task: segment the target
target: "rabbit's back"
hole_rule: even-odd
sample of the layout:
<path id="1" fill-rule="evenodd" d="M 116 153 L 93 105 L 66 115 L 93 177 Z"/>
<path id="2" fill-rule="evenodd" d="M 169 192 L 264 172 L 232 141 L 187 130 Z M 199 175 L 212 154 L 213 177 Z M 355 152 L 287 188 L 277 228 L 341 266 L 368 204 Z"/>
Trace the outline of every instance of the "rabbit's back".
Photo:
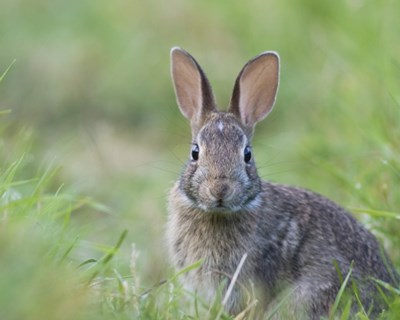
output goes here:
<path id="1" fill-rule="evenodd" d="M 375 277 L 389 283 L 394 283 L 396 276 L 394 269 L 374 236 L 352 216 L 344 209 L 325 197 L 310 191 L 294 187 L 263 182 L 263 198 L 266 202 L 262 211 L 264 216 L 260 221 L 259 239 L 265 238 L 267 230 L 274 229 L 274 225 L 281 225 L 276 229 L 281 231 L 282 237 L 277 236 L 280 250 L 284 258 L 285 268 L 292 275 L 293 281 L 307 273 L 314 276 L 316 280 L 323 282 L 329 279 L 329 273 L 334 279 L 339 280 L 335 264 L 339 267 L 343 277 L 347 274 L 351 263 L 353 262 L 352 275 L 357 278 Z"/>
<path id="2" fill-rule="evenodd" d="M 371 278 L 378 279 L 393 285 L 398 285 L 399 277 L 383 249 L 372 234 L 356 220 L 344 209 L 325 197 L 307 190 L 263 182 L 264 199 L 269 203 L 264 206 L 264 217 L 260 223 L 260 240 L 266 236 L 261 233 L 269 231 L 273 224 L 263 223 L 269 219 L 265 216 L 272 216 L 276 224 L 283 220 L 288 221 L 281 228 L 287 230 L 282 232 L 283 236 L 278 249 L 284 258 L 282 269 L 287 270 L 285 275 L 293 285 L 294 291 L 294 301 L 305 306 L 316 319 L 328 313 L 341 286 L 341 282 L 350 271 L 350 265 L 352 265 L 351 280 L 357 287 L 359 297 L 366 311 L 371 307 L 376 315 L 383 307 L 381 297 L 376 288 L 376 284 Z"/>

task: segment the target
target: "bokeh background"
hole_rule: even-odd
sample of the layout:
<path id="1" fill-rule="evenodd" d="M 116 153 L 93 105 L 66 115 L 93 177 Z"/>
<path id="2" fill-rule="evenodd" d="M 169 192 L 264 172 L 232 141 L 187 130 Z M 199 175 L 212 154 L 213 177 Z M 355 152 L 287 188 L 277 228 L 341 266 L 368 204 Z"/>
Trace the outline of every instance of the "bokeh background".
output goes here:
<path id="1" fill-rule="evenodd" d="M 400 264 L 399 210 L 400 206 L 400 29 L 400 2 L 395 0 L 375 1 L 359 0 L 249 1 L 188 1 L 86 0 L 80 1 L 50 0 L 2 0 L 0 6 L 0 75 L 15 58 L 14 64 L 0 84 L 0 110 L 10 110 L 0 115 L 0 149 L 2 170 L 24 155 L 23 162 L 15 176 L 18 181 L 27 180 L 50 167 L 60 167 L 45 190 L 55 193 L 60 187 L 66 194 L 96 202 L 95 206 L 81 206 L 71 213 L 71 233 L 80 237 L 71 253 L 71 261 L 78 263 L 99 255 L 100 245 L 113 245 L 124 230 L 129 230 L 113 263 L 122 274 L 128 273 L 132 242 L 140 253 L 137 268 L 144 288 L 171 275 L 165 247 L 166 195 L 187 157 L 190 140 L 189 127 L 177 108 L 169 74 L 169 52 L 171 47 L 180 46 L 190 52 L 200 63 L 209 77 L 221 109 L 228 105 L 235 77 L 245 62 L 262 51 L 276 50 L 281 56 L 281 79 L 278 97 L 273 113 L 257 127 L 254 148 L 260 174 L 265 179 L 306 187 L 330 197 L 351 210 L 378 235 L 399 268 Z M 30 253 L 35 242 L 24 243 L 24 250 Z M 18 193 L 25 187 L 13 186 Z M 5 245 L 14 241 L 4 237 Z M 10 273 L 15 266 L 10 258 Z"/>

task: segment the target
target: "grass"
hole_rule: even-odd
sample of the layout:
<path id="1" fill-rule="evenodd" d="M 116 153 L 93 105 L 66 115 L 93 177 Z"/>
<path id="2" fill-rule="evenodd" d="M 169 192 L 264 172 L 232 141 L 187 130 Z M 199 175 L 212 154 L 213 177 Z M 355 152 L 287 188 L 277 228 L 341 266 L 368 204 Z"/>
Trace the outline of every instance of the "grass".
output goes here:
<path id="1" fill-rule="evenodd" d="M 57 183 L 61 168 L 37 167 L 35 175 L 26 175 L 37 166 L 37 162 L 31 160 L 30 141 L 26 138 L 15 138 L 23 145 L 19 147 L 26 152 L 9 163 L 3 158 L 0 180 L 0 209 L 1 217 L 0 247 L 2 266 L 0 277 L 0 314 L 2 319 L 41 319 L 48 317 L 55 319 L 110 319 L 233 319 L 222 312 L 223 301 L 222 297 L 209 306 L 200 299 L 184 289 L 179 282 L 179 277 L 193 268 L 197 268 L 201 262 L 173 275 L 169 274 L 167 279 L 151 287 L 143 285 L 138 264 L 140 257 L 136 247 L 131 248 L 130 257 L 121 253 L 121 248 L 127 237 L 127 230 L 121 229 L 118 237 L 108 244 L 86 239 L 92 236 L 89 226 L 76 224 L 74 220 L 80 221 L 80 215 L 110 215 L 111 209 L 86 196 L 75 195 L 65 191 L 66 187 Z M 351 268 L 336 299 L 330 318 L 350 319 L 351 299 L 346 298 L 343 294 L 351 272 Z M 373 209 L 358 209 L 354 212 L 360 212 L 377 221 L 398 221 L 398 213 Z M 378 281 L 379 285 L 388 289 L 397 296 L 397 300 L 386 299 L 390 305 L 389 312 L 382 318 L 394 318 L 398 311 L 400 300 L 400 292 L 398 288 L 392 288 Z M 369 319 L 365 310 L 357 314 L 357 319 Z M 285 298 L 270 315 L 284 307 Z M 339 180 L 347 183 L 345 177 Z M 251 306 L 245 316 L 251 313 Z M 14 158 L 8 155 L 8 159 Z"/>
<path id="2" fill-rule="evenodd" d="M 210 1 L 188 2 L 173 0 L 166 3 L 129 1 L 23 1 L 4 0 L 0 12 L 0 70 L 8 70 L 0 76 L 0 319 L 111 319 L 201 319 L 230 318 L 220 313 L 222 298 L 209 306 L 182 287 L 178 275 L 169 266 L 163 236 L 166 217 L 165 192 L 179 173 L 186 158 L 190 132 L 175 103 L 169 76 L 168 53 L 171 46 L 180 45 L 196 57 L 207 72 L 221 106 L 227 105 L 234 78 L 245 61 L 262 51 L 275 50 L 280 53 L 282 64 L 280 89 L 275 110 L 257 129 L 254 144 L 260 175 L 265 179 L 306 187 L 325 195 L 351 210 L 380 240 L 399 270 L 400 266 L 399 210 L 400 206 L 400 70 L 398 34 L 400 2 L 392 0 L 381 2 L 354 1 L 322 2 L 317 0 L 266 2 L 257 0 L 221 2 Z M 357 302 L 353 288 L 338 295 L 336 312 L 330 318 L 350 319 L 349 311 Z M 395 319 L 400 312 L 399 288 L 390 288 L 396 297 L 382 318 Z M 366 315 L 361 311 L 354 318 L 365 319 Z"/>

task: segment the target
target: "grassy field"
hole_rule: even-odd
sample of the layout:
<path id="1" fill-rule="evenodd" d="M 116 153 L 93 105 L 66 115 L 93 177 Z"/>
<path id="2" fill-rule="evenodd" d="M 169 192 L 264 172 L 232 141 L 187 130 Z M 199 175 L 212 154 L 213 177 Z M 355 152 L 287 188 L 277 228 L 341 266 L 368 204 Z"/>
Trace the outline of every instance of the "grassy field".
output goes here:
<path id="1" fill-rule="evenodd" d="M 210 308 L 180 286 L 178 274 L 169 266 L 164 237 L 167 192 L 187 157 L 190 138 L 189 128 L 176 106 L 169 75 L 169 49 L 177 44 L 193 54 L 207 72 L 221 108 L 228 104 L 235 77 L 248 59 L 265 50 L 276 50 L 281 56 L 281 81 L 275 110 L 257 129 L 254 145 L 260 175 L 265 179 L 305 187 L 325 195 L 347 208 L 378 237 L 400 271 L 400 43 L 398 39 L 400 2 L 391 0 L 377 2 L 358 0 L 329 2 L 316 0 L 267 2 L 258 0 L 240 1 L 103 1 L 3 0 L 0 6 L 0 76 L 0 130 L 0 319 L 231 319 L 221 313 L 218 301 Z M 400 312 L 400 295 L 397 287 L 397 300 L 388 302 L 388 313 L 381 318 L 395 319 Z M 348 319 L 345 306 L 335 314 L 338 319 Z M 361 311 L 355 318 L 368 319 Z"/>

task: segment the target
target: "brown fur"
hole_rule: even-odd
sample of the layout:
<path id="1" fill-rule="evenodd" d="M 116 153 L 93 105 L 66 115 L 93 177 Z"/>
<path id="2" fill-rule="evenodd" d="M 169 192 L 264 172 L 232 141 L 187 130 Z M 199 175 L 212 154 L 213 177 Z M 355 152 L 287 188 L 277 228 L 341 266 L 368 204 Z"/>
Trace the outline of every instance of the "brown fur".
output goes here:
<path id="1" fill-rule="evenodd" d="M 226 112 L 218 112 L 215 108 L 211 89 L 203 71 L 190 55 L 181 49 L 173 49 L 172 54 L 174 83 L 182 86 L 176 91 L 178 104 L 184 114 L 191 121 L 194 146 L 199 147 L 198 159 L 189 160 L 169 196 L 169 216 L 167 232 L 170 254 L 173 262 L 177 268 L 184 268 L 200 260 L 204 261 L 200 268 L 191 271 L 185 275 L 185 283 L 208 299 L 213 299 L 223 280 L 233 275 L 243 255 L 248 254 L 239 275 L 238 281 L 225 307 L 231 314 L 237 314 L 246 306 L 246 290 L 255 285 L 264 310 L 278 301 L 284 289 L 292 292 L 289 301 L 289 310 L 298 317 L 301 312 L 305 312 L 307 318 L 316 319 L 328 314 L 341 285 L 334 261 L 338 265 L 343 275 L 347 274 L 352 260 L 354 264 L 352 279 L 357 282 L 361 300 L 367 309 L 374 304 L 374 311 L 379 312 L 382 307 L 376 298 L 376 290 L 368 275 L 392 284 L 397 276 L 390 264 L 386 267 L 381 255 L 380 247 L 374 236 L 361 225 L 345 210 L 326 198 L 306 190 L 261 181 L 257 174 L 254 158 L 247 162 L 244 161 L 244 151 L 250 146 L 254 125 L 271 111 L 278 85 L 279 61 L 274 53 L 265 53 L 247 63 L 237 79 L 230 109 Z M 193 81 L 186 88 L 180 74 L 195 74 L 202 80 L 193 86 Z M 274 87 L 264 92 L 263 85 Z M 183 66 L 191 70 L 181 70 L 179 66 Z"/>

